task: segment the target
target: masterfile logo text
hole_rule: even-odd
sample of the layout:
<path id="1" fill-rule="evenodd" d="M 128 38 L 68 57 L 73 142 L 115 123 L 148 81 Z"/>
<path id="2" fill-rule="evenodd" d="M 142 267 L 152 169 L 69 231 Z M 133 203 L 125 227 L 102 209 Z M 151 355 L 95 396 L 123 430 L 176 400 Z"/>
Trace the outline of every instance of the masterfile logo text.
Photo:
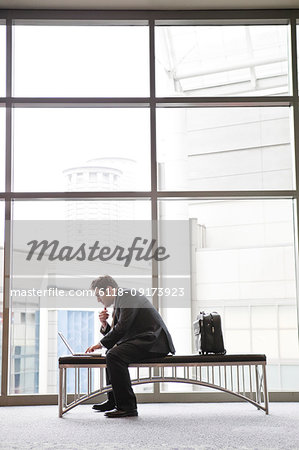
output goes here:
<path id="1" fill-rule="evenodd" d="M 100 245 L 100 241 L 96 241 L 90 246 L 85 242 L 78 246 L 65 245 L 61 245 L 58 239 L 51 242 L 45 239 L 41 241 L 35 240 L 30 241 L 26 244 L 31 248 L 25 260 L 29 261 L 35 256 L 38 261 L 45 257 L 52 261 L 56 260 L 63 261 L 70 261 L 74 260 L 81 261 L 109 261 L 113 259 L 117 261 L 122 261 L 125 267 L 129 266 L 133 258 L 137 261 L 149 261 L 154 258 L 157 261 L 163 261 L 170 257 L 164 246 L 156 246 L 158 240 L 154 239 L 150 241 L 141 237 L 134 237 L 132 244 L 127 248 L 117 244 L 113 249 L 108 245 Z M 46 253 L 47 250 L 51 253 Z"/>

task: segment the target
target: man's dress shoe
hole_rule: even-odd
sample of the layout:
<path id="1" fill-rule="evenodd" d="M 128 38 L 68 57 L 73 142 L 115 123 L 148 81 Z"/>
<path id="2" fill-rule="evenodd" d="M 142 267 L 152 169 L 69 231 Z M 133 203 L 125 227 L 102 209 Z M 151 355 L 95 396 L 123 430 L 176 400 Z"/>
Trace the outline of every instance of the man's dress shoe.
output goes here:
<path id="1" fill-rule="evenodd" d="M 115 404 L 108 401 L 102 403 L 101 404 L 97 404 L 93 405 L 92 409 L 94 409 L 96 411 L 103 412 L 110 411 L 115 409 Z"/>
<path id="2" fill-rule="evenodd" d="M 105 413 L 105 416 L 109 418 L 118 418 L 127 417 L 138 416 L 138 414 L 137 409 L 129 410 L 127 411 L 116 409 L 113 411 L 112 411 Z"/>

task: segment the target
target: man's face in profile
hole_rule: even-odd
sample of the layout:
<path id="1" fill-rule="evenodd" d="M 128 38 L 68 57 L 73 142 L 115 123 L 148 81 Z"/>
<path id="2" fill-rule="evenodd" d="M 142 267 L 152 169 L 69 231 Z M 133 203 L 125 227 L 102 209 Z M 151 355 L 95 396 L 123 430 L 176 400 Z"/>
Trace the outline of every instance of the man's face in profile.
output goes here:
<path id="1" fill-rule="evenodd" d="M 115 297 L 114 292 L 115 294 L 115 288 L 113 291 L 113 288 L 109 286 L 108 286 L 106 290 L 97 288 L 95 290 L 95 294 L 97 298 L 97 301 L 102 303 L 105 307 L 109 307 L 113 304 Z"/>

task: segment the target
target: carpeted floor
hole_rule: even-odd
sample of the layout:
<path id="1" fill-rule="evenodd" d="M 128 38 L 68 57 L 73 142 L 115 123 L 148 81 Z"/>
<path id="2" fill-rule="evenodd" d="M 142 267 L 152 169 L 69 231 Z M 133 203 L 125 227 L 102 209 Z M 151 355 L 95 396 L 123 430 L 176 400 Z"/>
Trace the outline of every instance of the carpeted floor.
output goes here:
<path id="1" fill-rule="evenodd" d="M 242 403 L 198 404 L 192 403 L 164 404 L 139 404 L 139 417 L 119 419 L 107 419 L 103 414 L 92 411 L 90 405 L 82 405 L 67 413 L 62 419 L 57 418 L 57 406 L 4 407 L 0 408 L 1 438 L 0 449 L 82 449 L 127 449 L 239 449 L 277 449 L 281 450 L 299 449 L 299 403 L 271 403 L 269 416 L 248 404 Z"/>

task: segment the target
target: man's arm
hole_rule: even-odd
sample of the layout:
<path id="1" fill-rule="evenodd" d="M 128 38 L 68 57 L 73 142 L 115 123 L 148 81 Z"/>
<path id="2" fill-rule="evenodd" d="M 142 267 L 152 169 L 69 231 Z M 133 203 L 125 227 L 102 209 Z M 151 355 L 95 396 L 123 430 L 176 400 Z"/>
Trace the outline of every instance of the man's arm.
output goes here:
<path id="1" fill-rule="evenodd" d="M 100 329 L 100 332 L 104 335 L 105 335 L 111 330 L 111 326 L 108 323 L 108 321 L 105 326 L 102 325 Z"/>
<path id="2" fill-rule="evenodd" d="M 131 326 L 137 314 L 138 310 L 135 308 L 120 308 L 120 314 L 117 322 L 113 329 L 108 332 L 100 342 L 103 346 L 109 349 L 113 347 L 126 333 Z"/>
<path id="3" fill-rule="evenodd" d="M 91 353 L 95 351 L 93 350 L 101 349 L 102 347 L 101 343 L 99 342 L 100 343 L 91 346 L 86 349 L 85 353 Z"/>
<path id="4" fill-rule="evenodd" d="M 104 335 L 105 335 L 110 331 L 111 327 L 108 323 L 107 320 L 109 316 L 109 314 L 106 307 L 99 313 L 99 319 L 101 323 L 101 325 L 100 332 Z"/>

